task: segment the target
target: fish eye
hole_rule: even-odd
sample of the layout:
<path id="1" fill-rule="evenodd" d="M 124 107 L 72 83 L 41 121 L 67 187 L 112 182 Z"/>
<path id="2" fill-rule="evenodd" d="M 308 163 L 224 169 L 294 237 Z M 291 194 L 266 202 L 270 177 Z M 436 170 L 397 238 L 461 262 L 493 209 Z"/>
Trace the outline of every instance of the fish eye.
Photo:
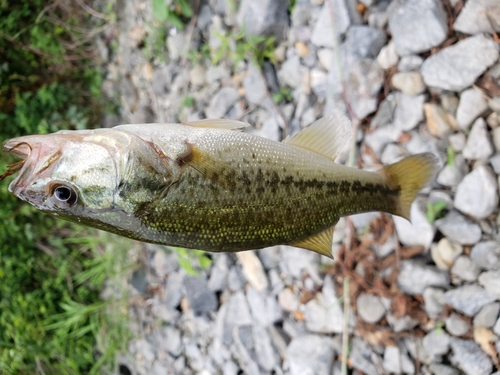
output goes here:
<path id="1" fill-rule="evenodd" d="M 62 208 L 66 208 L 71 206 L 75 204 L 77 200 L 78 196 L 75 190 L 69 186 L 60 184 L 53 187 L 52 190 L 52 196 L 55 200 L 55 203 Z"/>

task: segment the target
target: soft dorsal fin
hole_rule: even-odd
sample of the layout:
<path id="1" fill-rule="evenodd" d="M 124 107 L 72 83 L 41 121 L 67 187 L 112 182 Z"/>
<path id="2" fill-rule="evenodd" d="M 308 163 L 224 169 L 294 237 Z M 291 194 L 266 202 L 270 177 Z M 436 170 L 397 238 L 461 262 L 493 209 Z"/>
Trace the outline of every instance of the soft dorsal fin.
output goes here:
<path id="1" fill-rule="evenodd" d="M 334 229 L 338 219 L 334 224 L 334 225 L 320 233 L 302 240 L 292 242 L 290 245 L 302 248 L 313 251 L 330 258 L 333 258 L 331 250 L 332 250 L 332 244 Z"/>
<path id="2" fill-rule="evenodd" d="M 334 160 L 348 143 L 352 133 L 350 120 L 344 115 L 339 112 L 325 117 L 318 120 L 294 136 L 285 139 L 283 142 L 298 147 L 304 148 L 324 156 L 332 160 Z"/>
<path id="3" fill-rule="evenodd" d="M 188 126 L 202 128 L 211 128 L 226 129 L 230 130 L 235 129 L 241 129 L 250 126 L 249 124 L 241 121 L 232 120 L 224 119 L 203 119 L 205 120 L 200 120 L 189 122 L 184 122 L 181 124 Z"/>

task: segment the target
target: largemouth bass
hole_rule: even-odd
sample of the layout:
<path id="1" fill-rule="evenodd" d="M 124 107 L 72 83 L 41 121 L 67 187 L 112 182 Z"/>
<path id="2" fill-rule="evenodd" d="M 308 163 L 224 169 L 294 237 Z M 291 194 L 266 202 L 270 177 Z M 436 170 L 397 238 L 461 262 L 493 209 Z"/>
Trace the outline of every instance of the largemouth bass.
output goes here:
<path id="1" fill-rule="evenodd" d="M 239 131 L 248 124 L 226 120 L 206 120 L 183 124 L 160 124 L 122 125 L 107 129 L 56 132 L 52 134 L 23 136 L 5 141 L 2 149 L 24 160 L 11 165 L 1 178 L 19 172 L 8 188 L 10 192 L 44 212 L 66 219 L 146 242 L 213 251 L 240 251 L 287 243 L 331 257 L 332 237 L 335 224 L 341 216 L 370 211 L 383 211 L 409 219 L 410 206 L 419 191 L 434 175 L 436 163 L 432 154 L 421 154 L 408 157 L 377 172 L 364 171 L 334 163 L 335 159 L 350 137 L 350 122 L 345 116 L 335 115 L 319 120 L 296 135 L 280 143 Z"/>

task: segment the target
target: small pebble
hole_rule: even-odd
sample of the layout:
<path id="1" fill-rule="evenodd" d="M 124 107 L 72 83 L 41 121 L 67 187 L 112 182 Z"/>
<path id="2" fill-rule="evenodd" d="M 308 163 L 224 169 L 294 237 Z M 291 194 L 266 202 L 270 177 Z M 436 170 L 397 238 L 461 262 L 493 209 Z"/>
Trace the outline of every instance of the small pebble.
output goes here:
<path id="1" fill-rule="evenodd" d="M 500 300 L 500 270 L 495 270 L 497 271 L 492 271 L 484 272 L 480 275 L 478 281 L 485 289 L 490 295 L 496 297 L 496 299 Z"/>
<path id="2" fill-rule="evenodd" d="M 477 244 L 473 247 L 470 256 L 474 263 L 480 267 L 487 270 L 500 270 L 500 243 L 496 241 L 485 241 Z"/>
<path id="3" fill-rule="evenodd" d="M 475 121 L 469 134 L 467 138 L 466 144 L 463 150 L 463 155 L 466 159 L 475 160 L 485 160 L 489 158 L 493 153 L 493 145 L 490 138 L 485 121 L 481 117 Z"/>
<path id="4" fill-rule="evenodd" d="M 474 326 L 489 328 L 493 327 L 498 317 L 500 310 L 500 302 L 489 304 L 483 307 L 475 317 L 474 316 L 473 322 Z"/>
<path id="5" fill-rule="evenodd" d="M 386 309 L 382 302 L 380 298 L 374 295 L 360 294 L 356 301 L 357 311 L 360 317 L 366 322 L 371 324 L 376 323 L 385 315 Z"/>
<path id="6" fill-rule="evenodd" d="M 476 89 L 472 88 L 463 91 L 460 96 L 460 100 L 456 116 L 458 127 L 462 130 L 468 130 L 471 124 L 488 109 L 488 104 L 482 92 Z"/>
<path id="7" fill-rule="evenodd" d="M 478 276 L 480 272 L 480 268 L 471 260 L 469 256 L 463 255 L 457 258 L 454 263 L 451 269 L 451 275 L 455 276 L 464 281 L 472 282 L 476 281 Z"/>
<path id="8" fill-rule="evenodd" d="M 467 285 L 448 291 L 445 294 L 445 300 L 455 310 L 468 316 L 473 316 L 479 312 L 482 307 L 494 301 L 496 299 L 488 293 L 485 289 L 477 285 Z"/>
<path id="9" fill-rule="evenodd" d="M 431 247 L 431 253 L 432 257 L 438 268 L 444 270 L 448 270 L 452 266 L 454 261 L 462 254 L 463 250 L 461 245 L 453 242 L 446 238 L 442 238 L 437 245 Z"/>
<path id="10" fill-rule="evenodd" d="M 393 75 L 391 82 L 392 86 L 407 95 L 418 95 L 422 93 L 426 90 L 426 86 L 423 82 L 422 77 L 420 73 L 416 71 L 412 71 L 408 72 L 399 72 Z"/>
<path id="11" fill-rule="evenodd" d="M 468 333 L 470 329 L 470 324 L 457 314 L 455 313 L 451 313 L 449 317 L 447 318 L 445 322 L 446 326 L 446 330 L 451 334 L 458 337 L 462 336 Z"/>

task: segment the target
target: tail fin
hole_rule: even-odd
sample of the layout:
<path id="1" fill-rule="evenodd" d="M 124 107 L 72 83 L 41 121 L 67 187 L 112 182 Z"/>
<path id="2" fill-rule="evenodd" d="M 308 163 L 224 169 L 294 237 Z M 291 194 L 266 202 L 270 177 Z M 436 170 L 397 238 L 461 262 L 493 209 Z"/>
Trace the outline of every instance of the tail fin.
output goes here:
<path id="1" fill-rule="evenodd" d="M 419 191 L 434 177 L 437 167 L 437 161 L 434 155 L 430 153 L 423 153 L 408 157 L 398 162 L 381 169 L 381 173 L 386 177 L 388 185 L 392 188 L 399 189 L 399 200 L 395 214 L 410 220 L 410 211 L 411 205 Z"/>

